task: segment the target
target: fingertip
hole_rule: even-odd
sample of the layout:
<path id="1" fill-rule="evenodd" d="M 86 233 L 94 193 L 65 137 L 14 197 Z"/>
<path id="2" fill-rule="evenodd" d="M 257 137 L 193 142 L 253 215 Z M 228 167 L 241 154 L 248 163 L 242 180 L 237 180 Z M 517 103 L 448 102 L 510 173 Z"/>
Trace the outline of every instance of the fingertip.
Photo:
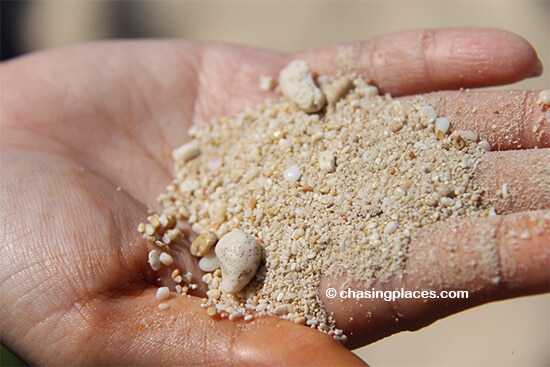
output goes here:
<path id="1" fill-rule="evenodd" d="M 494 42 L 496 55 L 495 56 L 496 66 L 503 69 L 510 81 L 503 80 L 502 84 L 519 81 L 529 77 L 537 77 L 543 74 L 543 65 L 535 49 L 529 41 L 521 35 L 505 30 L 486 29 L 485 31 L 488 42 Z"/>
<path id="2" fill-rule="evenodd" d="M 519 35 L 508 31 L 488 28 L 444 28 L 416 30 L 386 34 L 372 39 L 345 45 L 317 49 L 294 55 L 307 59 L 315 72 L 332 74 L 336 69 L 359 74 L 379 87 L 382 92 L 388 92 L 395 96 L 399 96 L 441 90 L 493 86 L 516 82 L 542 73 L 542 65 L 534 48 L 526 39 Z"/>

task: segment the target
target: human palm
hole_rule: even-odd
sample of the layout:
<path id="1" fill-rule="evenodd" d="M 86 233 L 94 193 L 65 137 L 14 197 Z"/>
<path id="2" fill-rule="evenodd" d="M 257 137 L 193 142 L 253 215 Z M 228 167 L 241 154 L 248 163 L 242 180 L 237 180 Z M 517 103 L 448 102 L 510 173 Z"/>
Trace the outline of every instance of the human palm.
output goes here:
<path id="1" fill-rule="evenodd" d="M 337 67 L 338 47 L 289 55 L 237 46 L 196 44 L 173 41 L 138 41 L 84 45 L 32 55 L 2 65 L 2 180 L 1 341 L 32 364 L 294 364 L 357 364 L 362 362 L 330 337 L 315 330 L 276 318 L 264 317 L 247 323 L 211 319 L 200 305 L 203 289 L 170 300 L 171 309 L 159 311 L 154 293 L 164 274 L 153 274 L 147 263 L 147 245 L 135 229 L 150 208 L 157 208 L 156 197 L 172 179 L 171 151 L 189 139 L 187 128 L 256 104 L 273 95 L 259 90 L 258 79 L 261 74 L 274 75 L 293 58 L 305 58 L 316 72 L 329 73 Z M 549 188 L 536 183 L 548 178 L 548 149 L 522 150 L 518 148 L 549 147 L 549 127 L 543 123 L 535 133 L 533 129 L 545 112 L 534 103 L 535 94 L 439 92 L 424 97 L 444 115 L 452 115 L 454 124 L 492 135 L 492 144 L 504 152 L 492 153 L 485 163 L 490 171 L 479 175 L 489 186 L 511 177 L 518 183 L 519 199 L 498 209 L 505 215 L 474 222 L 457 222 L 446 228 L 435 226 L 417 235 L 404 278 L 375 286 L 385 288 L 469 289 L 474 296 L 465 303 L 380 302 L 324 299 L 327 308 L 350 337 L 348 347 L 356 347 L 399 331 L 421 327 L 447 314 L 491 300 L 548 290 Z M 373 80 L 381 89 L 399 97 L 435 90 L 501 84 L 521 79 L 537 72 L 537 55 L 525 41 L 507 33 L 485 30 L 445 30 L 385 36 L 347 49 L 355 56 L 354 70 Z M 489 115 L 505 101 L 511 102 L 499 114 L 514 117 L 517 127 L 500 134 L 483 125 L 472 126 L 467 113 L 482 100 L 486 102 L 479 112 L 491 123 L 503 117 Z M 441 241 L 453 242 L 449 228 L 456 228 L 467 241 L 459 243 L 456 253 L 439 253 L 428 261 L 423 257 Z M 496 269 L 479 257 L 474 245 L 490 238 L 495 241 L 499 260 Z M 468 276 L 458 276 L 456 268 L 446 265 L 458 259 L 478 260 L 479 266 Z M 183 249 L 176 253 L 179 267 L 200 275 L 195 260 Z M 506 235 L 514 228 L 526 228 L 530 235 L 520 239 Z M 323 278 L 320 293 L 325 289 L 343 280 Z M 522 115 L 513 114 L 517 97 L 521 98 Z"/>

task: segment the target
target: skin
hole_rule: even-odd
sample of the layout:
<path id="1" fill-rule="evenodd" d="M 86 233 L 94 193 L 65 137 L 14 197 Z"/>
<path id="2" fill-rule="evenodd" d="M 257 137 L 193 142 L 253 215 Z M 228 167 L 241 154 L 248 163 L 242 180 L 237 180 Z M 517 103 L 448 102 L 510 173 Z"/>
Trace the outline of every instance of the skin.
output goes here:
<path id="1" fill-rule="evenodd" d="M 172 296 L 169 310 L 159 311 L 155 297 L 157 278 L 146 263 L 148 248 L 135 229 L 146 217 L 148 207 L 157 208 L 156 197 L 172 179 L 171 151 L 189 139 L 187 132 L 189 126 L 243 110 L 275 94 L 258 90 L 259 75 L 275 75 L 292 59 L 305 58 L 316 73 L 330 73 L 344 65 L 338 62 L 339 46 L 292 54 L 218 44 L 197 44 L 175 41 L 137 41 L 87 44 L 34 54 L 1 64 L 1 227 L 0 285 L 1 341 L 28 363 L 44 365 L 84 364 L 249 365 L 359 365 L 364 363 L 348 350 L 399 331 L 417 329 L 451 313 L 494 300 L 549 291 L 550 185 L 541 184 L 548 176 L 550 123 L 543 124 L 535 135 L 533 128 L 548 110 L 534 103 L 537 92 L 467 92 L 441 91 L 421 96 L 445 116 L 451 116 L 454 126 L 491 133 L 492 143 L 500 151 L 488 153 L 478 180 L 491 186 L 490 194 L 496 197 L 500 182 L 514 180 L 514 204 L 500 203 L 497 217 L 432 226 L 415 235 L 404 276 L 376 286 L 380 289 L 463 289 L 471 291 L 470 299 L 442 302 L 400 300 L 396 302 L 325 299 L 327 308 L 350 337 L 346 347 L 313 329 L 268 316 L 246 323 L 209 318 L 201 305 L 201 288 L 191 296 Z M 535 51 L 524 39 L 506 32 L 482 29 L 453 29 L 393 34 L 352 45 L 347 48 L 354 56 L 353 69 L 408 104 L 422 92 L 504 84 L 542 73 Z M 177 254 L 176 265 L 198 274 L 195 260 L 183 249 Z M 495 247 L 491 256 L 481 257 L 476 248 L 490 239 Z M 349 280 L 324 278 L 319 288 L 322 298 L 327 287 Z M 477 259 L 471 271 L 458 271 L 450 263 L 463 264 Z M 486 102 L 474 120 L 467 112 L 481 100 Z M 514 229 L 525 229 L 530 235 L 523 238 L 509 234 Z M 454 252 L 442 249 L 440 243 L 454 244 Z M 491 129 L 491 124 L 506 124 L 510 129 Z M 486 125 L 471 126 L 473 121 L 488 121 Z"/>

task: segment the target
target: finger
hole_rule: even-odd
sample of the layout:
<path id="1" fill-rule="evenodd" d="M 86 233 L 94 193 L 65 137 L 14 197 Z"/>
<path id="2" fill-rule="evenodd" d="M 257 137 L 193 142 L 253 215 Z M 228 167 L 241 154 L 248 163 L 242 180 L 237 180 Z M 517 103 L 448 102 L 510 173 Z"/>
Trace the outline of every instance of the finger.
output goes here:
<path id="1" fill-rule="evenodd" d="M 159 311 L 153 291 L 147 291 L 137 297 L 120 295 L 117 299 L 103 300 L 97 299 L 74 308 L 61 321 L 51 336 L 52 341 L 64 337 L 56 330 L 64 330 L 66 325 L 79 325 L 71 331 L 71 341 L 65 342 L 60 354 L 50 355 L 49 364 L 126 365 L 225 365 L 229 366 L 288 365 L 365 365 L 361 360 L 329 336 L 313 329 L 276 318 L 261 318 L 247 323 L 209 317 L 198 298 L 177 295 L 166 301 L 171 307 Z M 86 353 L 82 353 L 82 345 L 86 345 Z M 34 358 L 34 351 L 29 355 Z"/>
<path id="2" fill-rule="evenodd" d="M 336 318 L 338 327 L 343 328 L 349 337 L 349 347 L 356 347 L 404 330 L 416 330 L 450 314 L 481 304 L 500 299 L 549 291 L 550 284 L 550 246 L 550 210 L 525 213 L 517 213 L 505 216 L 497 216 L 450 223 L 442 222 L 418 232 L 411 243 L 405 271 L 386 283 L 376 283 L 372 288 L 358 282 L 344 283 L 340 280 L 325 278 L 321 281 L 320 295 L 326 307 Z M 324 289 L 340 284 L 340 288 L 390 290 L 425 290 L 438 292 L 442 290 L 466 290 L 470 293 L 468 299 L 400 299 L 390 302 L 379 299 L 356 299 L 328 298 L 324 296 Z"/>
<path id="3" fill-rule="evenodd" d="M 490 152 L 482 158 L 476 170 L 475 181 L 479 187 L 484 189 L 486 198 L 495 208 L 497 214 L 507 214 L 521 211 L 546 209 L 550 208 L 550 148 L 515 151 Z"/>
<path id="4" fill-rule="evenodd" d="M 426 105 L 432 106 L 442 116 L 447 117 L 450 121 L 452 129 L 466 129 L 477 133 L 480 139 L 487 139 L 493 150 L 524 149 L 550 147 L 550 110 L 537 102 L 540 91 L 531 91 L 511 90 L 509 91 L 454 91 L 436 92 L 419 96 L 413 96 L 401 98 L 402 103 L 408 106 L 415 106 L 420 107 Z"/>
<path id="5" fill-rule="evenodd" d="M 385 35 L 344 47 L 339 46 L 320 49 L 297 55 L 308 59 L 316 72 L 332 74 L 336 65 L 343 69 L 357 72 L 371 80 L 384 92 L 389 92 L 395 96 L 419 93 L 437 90 L 476 87 L 504 84 L 518 81 L 530 76 L 540 75 L 542 68 L 535 51 L 527 41 L 519 36 L 505 31 L 489 29 L 455 28 L 457 29 L 418 30 Z"/>

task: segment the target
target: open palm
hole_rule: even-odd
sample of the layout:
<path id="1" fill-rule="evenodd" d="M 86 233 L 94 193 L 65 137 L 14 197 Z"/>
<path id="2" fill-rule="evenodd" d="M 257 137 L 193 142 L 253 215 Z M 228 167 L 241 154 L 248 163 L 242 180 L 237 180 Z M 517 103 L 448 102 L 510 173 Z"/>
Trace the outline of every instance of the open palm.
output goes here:
<path id="1" fill-rule="evenodd" d="M 78 46 L 31 55 L 2 65 L 1 166 L 2 249 L 0 281 L 2 342 L 32 364 L 237 364 L 358 364 L 362 361 L 327 335 L 287 321 L 265 317 L 246 323 L 211 319 L 200 305 L 202 290 L 171 300 L 171 309 L 159 311 L 154 294 L 159 281 L 147 263 L 147 246 L 135 229 L 150 208 L 157 208 L 156 197 L 172 179 L 171 151 L 189 139 L 188 127 L 255 105 L 271 95 L 258 89 L 258 77 L 263 74 L 276 75 L 292 58 L 306 58 L 316 72 L 329 73 L 337 68 L 338 47 L 328 48 L 291 55 L 228 45 L 196 44 L 173 41 L 142 41 L 134 42 L 110 42 Z M 403 302 L 396 304 L 325 299 L 326 305 L 350 337 L 349 347 L 356 347 L 398 331 L 423 326 L 446 314 L 494 299 L 548 291 L 549 185 L 532 188 L 535 182 L 548 179 L 548 149 L 533 151 L 518 148 L 549 147 L 550 129 L 546 123 L 535 132 L 533 127 L 545 112 L 535 104 L 536 94 L 439 92 L 424 97 L 445 115 L 452 115 L 457 126 L 470 126 L 464 112 L 479 98 L 486 100 L 484 114 L 492 114 L 495 106 L 510 102 L 500 115 L 513 116 L 518 127 L 504 134 L 492 132 L 493 145 L 503 150 L 484 163 L 494 170 L 485 175 L 488 182 L 509 177 L 531 177 L 517 180 L 526 194 L 511 206 L 499 208 L 504 215 L 492 220 L 494 231 L 485 235 L 495 240 L 500 261 L 496 270 L 482 261 L 471 277 L 457 276 L 447 261 L 475 257 L 475 243 L 483 240 L 475 223 L 461 222 L 451 227 L 465 237 L 454 254 L 442 253 L 426 262 L 422 256 L 439 241 L 452 241 L 452 231 L 435 228 L 419 234 L 403 280 L 395 280 L 393 286 L 472 290 L 473 298 L 460 304 Z M 356 60 L 353 67 L 386 91 L 403 96 L 437 90 L 500 84 L 519 80 L 537 73 L 537 55 L 525 41 L 508 33 L 486 30 L 444 30 L 390 35 L 349 47 Z M 177 259 L 182 268 L 199 275 L 195 260 L 182 250 Z M 519 239 L 506 236 L 512 225 L 528 229 L 530 235 Z M 323 279 L 320 294 L 337 280 Z M 519 95 L 524 114 L 513 113 Z M 375 312 L 366 318 L 365 306 Z M 489 132 L 489 125 L 474 127 Z M 503 117 L 488 116 L 493 122 Z"/>

